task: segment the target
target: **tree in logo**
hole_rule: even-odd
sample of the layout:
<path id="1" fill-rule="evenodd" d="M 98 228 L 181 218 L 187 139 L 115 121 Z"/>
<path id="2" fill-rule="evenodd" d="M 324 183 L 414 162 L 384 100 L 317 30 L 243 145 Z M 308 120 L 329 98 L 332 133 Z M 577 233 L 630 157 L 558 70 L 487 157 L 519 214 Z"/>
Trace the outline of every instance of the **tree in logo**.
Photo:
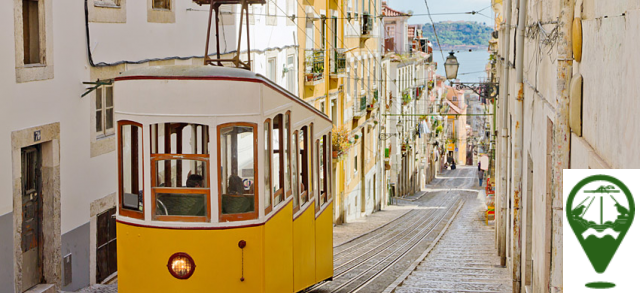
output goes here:
<path id="1" fill-rule="evenodd" d="M 594 175 L 581 180 L 571 191 L 567 201 L 567 218 L 570 225 L 596 272 L 603 273 L 607 268 L 630 227 L 635 214 L 635 204 L 631 193 L 624 183 L 613 177 L 605 175 Z M 616 285 L 609 282 L 592 282 L 585 285 L 590 288 L 610 288 Z"/>

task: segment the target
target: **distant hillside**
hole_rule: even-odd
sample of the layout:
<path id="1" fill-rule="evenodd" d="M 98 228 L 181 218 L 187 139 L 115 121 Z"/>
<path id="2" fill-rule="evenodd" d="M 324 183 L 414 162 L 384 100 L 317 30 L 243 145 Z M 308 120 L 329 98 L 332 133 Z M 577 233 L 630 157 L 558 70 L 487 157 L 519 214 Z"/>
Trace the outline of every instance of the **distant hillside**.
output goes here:
<path id="1" fill-rule="evenodd" d="M 437 32 L 440 43 L 444 50 L 456 48 L 460 49 L 465 48 L 486 48 L 493 32 L 493 28 L 477 22 L 472 22 L 458 21 L 456 22 L 448 21 L 434 23 Z M 424 36 L 431 40 L 435 49 L 438 47 L 431 23 L 428 23 L 423 26 L 423 32 Z"/>

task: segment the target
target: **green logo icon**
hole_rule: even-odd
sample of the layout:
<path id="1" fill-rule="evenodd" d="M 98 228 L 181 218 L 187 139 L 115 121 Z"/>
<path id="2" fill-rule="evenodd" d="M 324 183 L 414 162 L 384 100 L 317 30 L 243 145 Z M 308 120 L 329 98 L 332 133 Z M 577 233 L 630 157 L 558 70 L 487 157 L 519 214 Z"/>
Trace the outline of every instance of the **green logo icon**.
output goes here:
<path id="1" fill-rule="evenodd" d="M 631 225 L 635 214 L 635 204 L 631 193 L 624 183 L 613 177 L 605 175 L 594 175 L 581 180 L 571 191 L 567 201 L 567 217 L 570 225 L 591 263 L 597 273 L 604 273 Z M 610 282 L 598 281 L 585 284 L 590 288 L 611 288 L 616 285 Z"/>

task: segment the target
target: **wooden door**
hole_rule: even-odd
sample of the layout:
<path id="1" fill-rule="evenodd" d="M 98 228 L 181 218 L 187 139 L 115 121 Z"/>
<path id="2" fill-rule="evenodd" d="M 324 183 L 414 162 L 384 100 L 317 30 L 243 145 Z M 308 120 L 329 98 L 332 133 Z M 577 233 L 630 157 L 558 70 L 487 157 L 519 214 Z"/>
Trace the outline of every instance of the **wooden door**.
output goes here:
<path id="1" fill-rule="evenodd" d="M 117 271 L 116 225 L 115 216 L 116 209 L 115 207 L 102 213 L 97 216 L 97 240 L 96 263 L 97 268 L 96 271 L 96 282 L 101 283 L 108 277 Z"/>
<path id="2" fill-rule="evenodd" d="M 37 145 L 22 150 L 22 216 L 22 232 L 21 236 L 22 264 L 22 292 L 40 283 L 42 279 L 42 202 L 41 158 L 40 149 Z"/>

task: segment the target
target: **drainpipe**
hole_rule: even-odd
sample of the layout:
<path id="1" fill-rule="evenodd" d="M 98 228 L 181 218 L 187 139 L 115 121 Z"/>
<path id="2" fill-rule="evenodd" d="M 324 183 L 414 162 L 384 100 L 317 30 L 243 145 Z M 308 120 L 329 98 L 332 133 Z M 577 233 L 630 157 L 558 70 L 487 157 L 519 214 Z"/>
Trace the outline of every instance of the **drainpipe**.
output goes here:
<path id="1" fill-rule="evenodd" d="M 508 122 L 508 104 L 509 82 L 509 65 L 510 39 L 511 15 L 511 2 L 514 0 L 504 0 L 505 5 L 504 9 L 505 17 L 503 36 L 503 48 L 502 55 L 505 59 L 502 64 L 503 70 L 501 78 L 500 95 L 500 99 L 502 111 L 502 122 L 500 156 L 500 175 L 499 190 L 497 199 L 498 213 L 498 220 L 496 224 L 498 235 L 498 251 L 500 258 L 500 266 L 506 266 L 506 229 L 507 199 L 506 201 L 507 187 L 508 135 L 509 133 L 507 128 Z"/>
<path id="2" fill-rule="evenodd" d="M 572 75 L 573 54 L 572 47 L 572 23 L 574 16 L 575 0 L 561 0 L 560 4 L 559 29 L 560 34 L 557 45 L 557 105 L 554 126 L 554 136 L 553 141 L 554 151 L 552 157 L 552 162 L 554 167 L 552 181 L 552 204 L 553 208 L 551 230 L 551 253 L 550 258 L 551 262 L 549 292 L 562 292 L 563 286 L 562 258 L 563 254 L 562 245 L 557 245 L 563 241 L 563 195 L 563 184 L 562 171 L 569 168 L 570 162 L 570 144 L 569 111 L 569 96 L 570 82 Z"/>
<path id="3" fill-rule="evenodd" d="M 513 144 L 513 168 L 512 172 L 513 176 L 512 213 L 513 232 L 512 249 L 513 252 L 512 257 L 513 293 L 520 293 L 521 273 L 521 251 L 522 247 L 521 230 L 521 219 L 520 204 L 523 176 L 523 118 L 524 84 L 523 80 L 524 48 L 524 34 L 526 25 L 527 0 L 519 0 L 518 11 L 518 22 L 516 40 L 516 88 L 517 92 L 515 108 L 515 124 Z"/>

